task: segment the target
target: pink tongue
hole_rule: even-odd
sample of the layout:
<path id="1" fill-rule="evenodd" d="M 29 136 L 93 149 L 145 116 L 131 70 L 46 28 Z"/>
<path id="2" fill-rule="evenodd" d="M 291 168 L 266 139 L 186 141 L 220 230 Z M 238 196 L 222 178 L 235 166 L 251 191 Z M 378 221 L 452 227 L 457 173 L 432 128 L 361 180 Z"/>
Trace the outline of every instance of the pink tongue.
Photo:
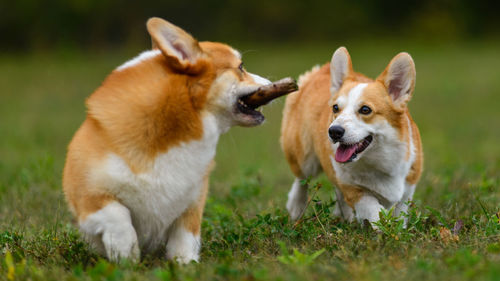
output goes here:
<path id="1" fill-rule="evenodd" d="M 343 163 L 348 161 L 355 152 L 356 150 L 356 145 L 344 146 L 346 145 L 340 145 L 337 150 L 335 154 L 335 160 L 338 162 Z"/>

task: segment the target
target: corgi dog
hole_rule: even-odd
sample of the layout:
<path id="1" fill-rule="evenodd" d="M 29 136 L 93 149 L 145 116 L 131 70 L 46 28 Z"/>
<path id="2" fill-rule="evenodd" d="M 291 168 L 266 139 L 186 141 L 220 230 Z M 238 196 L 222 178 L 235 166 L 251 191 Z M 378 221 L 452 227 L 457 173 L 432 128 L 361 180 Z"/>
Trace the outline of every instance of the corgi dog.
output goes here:
<path id="1" fill-rule="evenodd" d="M 96 251 L 113 261 L 127 260 L 138 261 L 143 254 L 163 252 L 168 259 L 173 259 L 183 263 L 199 260 L 200 240 L 200 226 L 208 187 L 209 175 L 213 166 L 219 136 L 235 125 L 250 127 L 261 124 L 265 117 L 256 109 L 245 104 L 241 98 L 250 94 L 261 86 L 271 84 L 268 80 L 246 71 L 243 67 L 240 53 L 228 45 L 212 42 L 199 42 L 182 29 L 160 18 L 150 18 L 147 23 L 147 29 L 152 38 L 153 49 L 143 53 L 113 70 L 98 89 L 86 101 L 87 117 L 69 144 L 63 175 L 63 190 L 70 209 L 75 216 L 82 235 Z"/>
<path id="2" fill-rule="evenodd" d="M 321 67 L 317 66 L 299 78 L 299 91 L 292 93 L 287 97 L 284 109 L 281 133 L 281 145 L 290 167 L 296 178 L 288 195 L 287 208 L 292 219 L 297 220 L 305 210 L 307 202 L 307 185 L 305 179 L 316 176 L 323 170 L 329 179 L 336 187 L 337 201 L 334 214 L 349 222 L 355 219 L 361 222 L 368 220 L 372 225 L 379 220 L 379 212 L 384 209 L 395 207 L 394 216 L 408 210 L 407 201 L 411 199 L 422 172 L 423 158 L 421 141 L 419 131 L 410 114 L 407 105 L 413 94 L 416 75 L 414 63 L 409 53 L 401 53 L 394 57 L 382 73 L 374 80 L 354 71 L 349 53 L 346 48 L 341 47 L 334 52 L 330 63 Z"/>

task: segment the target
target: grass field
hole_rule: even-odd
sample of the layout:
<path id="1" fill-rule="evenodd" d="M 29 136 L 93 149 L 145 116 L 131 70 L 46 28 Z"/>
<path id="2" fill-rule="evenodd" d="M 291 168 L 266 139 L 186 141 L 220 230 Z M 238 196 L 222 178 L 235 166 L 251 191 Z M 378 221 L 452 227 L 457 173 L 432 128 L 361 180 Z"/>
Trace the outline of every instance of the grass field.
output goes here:
<path id="1" fill-rule="evenodd" d="M 313 180 L 315 194 L 303 221 L 296 225 L 289 222 L 285 207 L 286 195 L 293 179 L 280 149 L 278 140 L 283 99 L 273 103 L 264 110 L 268 122 L 255 129 L 234 128 L 222 137 L 218 147 L 217 166 L 211 178 L 211 187 L 203 223 L 201 263 L 182 266 L 147 256 L 139 265 L 109 263 L 92 253 L 80 239 L 64 201 L 61 190 L 61 174 L 67 144 L 85 116 L 84 100 L 114 67 L 136 54 L 140 50 L 91 53 L 64 52 L 53 54 L 0 56 L 0 280 L 186 280 L 458 280 L 500 280 L 500 70 L 500 41 L 432 45 L 415 42 L 369 42 L 347 43 L 356 70 L 373 77 L 379 74 L 394 55 L 403 50 L 411 53 L 416 63 L 417 83 L 415 95 L 410 104 L 411 112 L 421 131 L 425 153 L 425 172 L 417 189 L 409 215 L 409 229 L 402 229 L 400 223 L 386 215 L 381 223 L 382 234 L 354 224 L 341 223 L 330 215 L 335 203 L 332 186 L 322 177 Z M 328 61 L 339 42 L 304 45 L 267 45 L 233 44 L 243 52 L 246 69 L 274 80 L 286 76 L 297 76 L 314 65 Z"/>

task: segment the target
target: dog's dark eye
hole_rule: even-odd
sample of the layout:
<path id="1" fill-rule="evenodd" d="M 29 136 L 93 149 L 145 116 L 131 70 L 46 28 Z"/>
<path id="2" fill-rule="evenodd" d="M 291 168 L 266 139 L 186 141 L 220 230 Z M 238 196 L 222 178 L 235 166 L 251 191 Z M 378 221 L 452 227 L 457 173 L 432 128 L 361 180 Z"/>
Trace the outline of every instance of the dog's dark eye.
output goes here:
<path id="1" fill-rule="evenodd" d="M 243 65 L 243 61 L 238 67 L 238 69 L 242 72 L 244 72 Z"/>
<path id="2" fill-rule="evenodd" d="M 336 104 L 334 105 L 333 106 L 333 112 L 335 113 L 339 112 L 339 108 L 337 104 Z"/>
<path id="3" fill-rule="evenodd" d="M 366 115 L 370 114 L 372 112 L 371 108 L 365 105 L 363 106 L 359 109 L 359 113 Z"/>

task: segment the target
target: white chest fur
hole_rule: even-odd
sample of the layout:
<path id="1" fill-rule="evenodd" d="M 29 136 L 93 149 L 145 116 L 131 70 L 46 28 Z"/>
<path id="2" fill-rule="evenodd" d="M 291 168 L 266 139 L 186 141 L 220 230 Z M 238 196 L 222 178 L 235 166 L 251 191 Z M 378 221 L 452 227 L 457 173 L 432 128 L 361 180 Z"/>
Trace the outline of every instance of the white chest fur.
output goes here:
<path id="1" fill-rule="evenodd" d="M 205 114 L 203 119 L 204 127 L 204 133 L 202 139 L 183 143 L 158 156 L 154 161 L 152 169 L 147 172 L 137 174 L 133 173 L 125 162 L 118 155 L 109 154 L 97 175 L 93 178 L 99 181 L 101 187 L 117 197 L 123 205 L 129 209 L 134 227 L 137 233 L 139 244 L 143 251 L 148 252 L 156 250 L 159 246 L 164 244 L 167 230 L 174 220 L 179 217 L 190 204 L 197 200 L 208 168 L 215 155 L 216 147 L 220 133 L 216 120 L 212 115 Z"/>

